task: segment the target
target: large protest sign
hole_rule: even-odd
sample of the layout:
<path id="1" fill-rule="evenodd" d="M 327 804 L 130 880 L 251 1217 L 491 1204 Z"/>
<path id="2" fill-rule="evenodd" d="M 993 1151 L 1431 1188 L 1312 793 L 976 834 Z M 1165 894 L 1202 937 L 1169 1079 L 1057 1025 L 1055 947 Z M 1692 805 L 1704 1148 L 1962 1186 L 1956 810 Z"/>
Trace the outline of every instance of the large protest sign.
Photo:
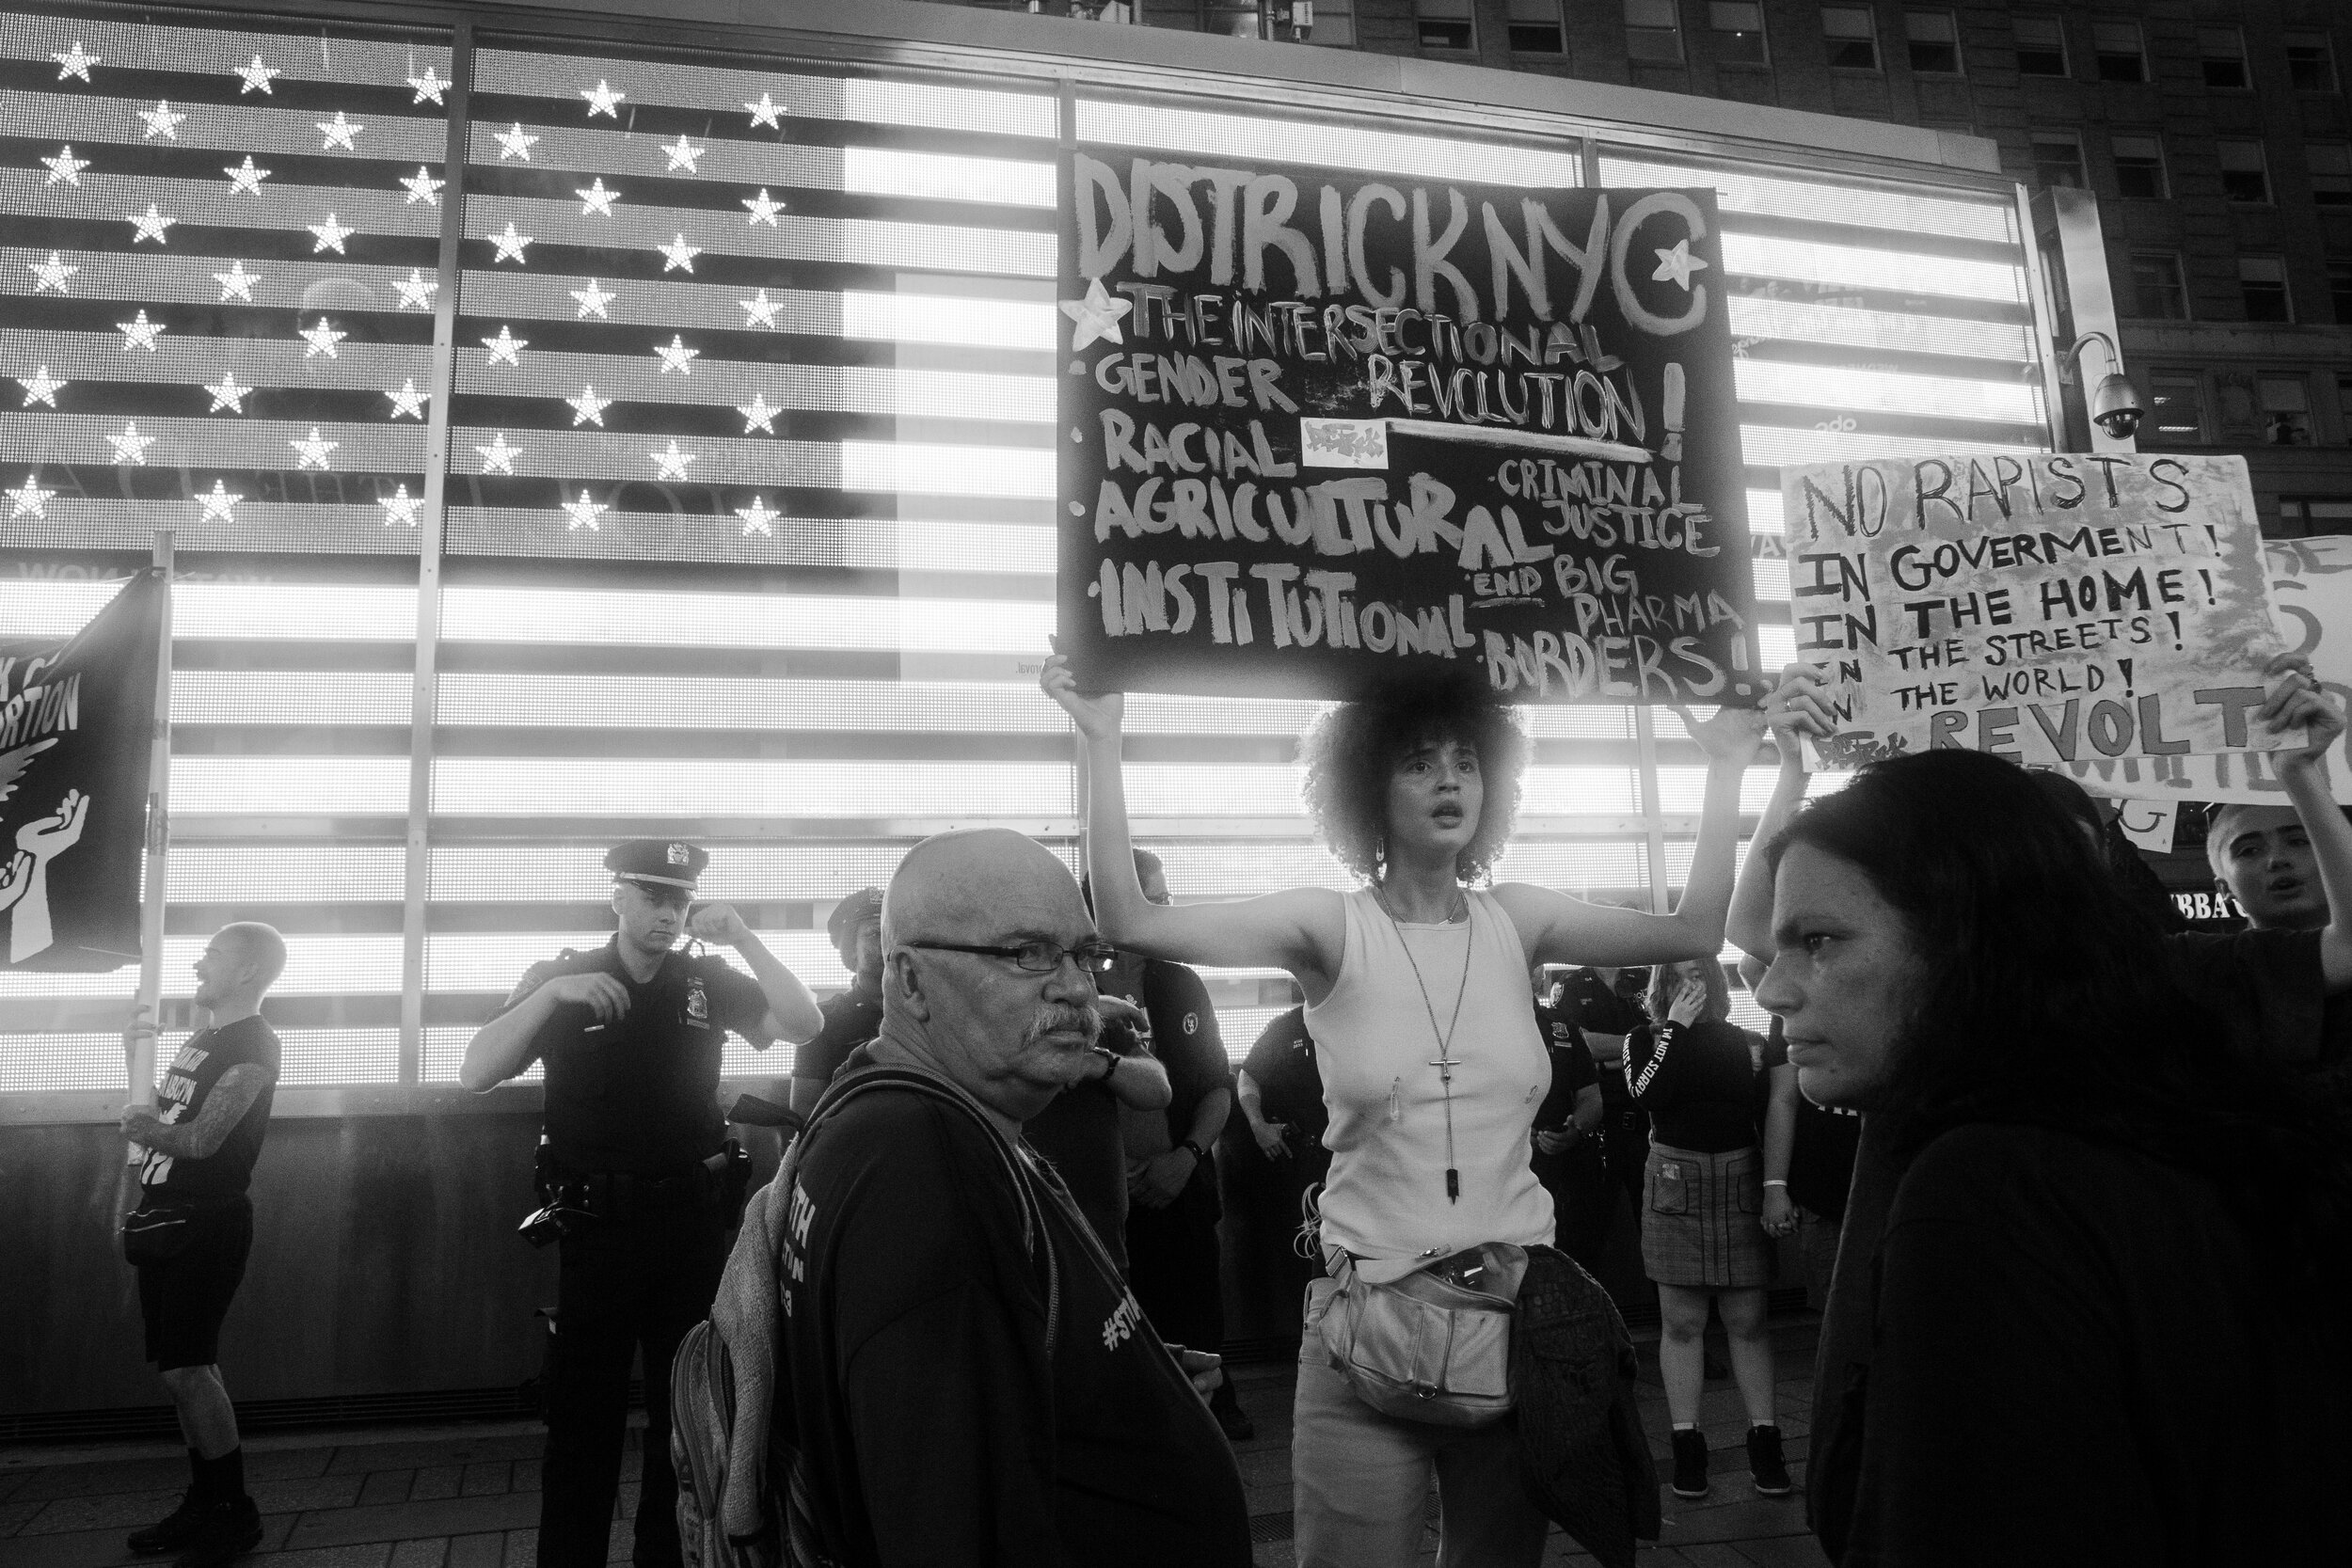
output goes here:
<path id="1" fill-rule="evenodd" d="M 1271 164 L 1176 165 L 1109 148 L 1078 148 L 1066 157 L 1060 273 L 1065 337 L 1058 641 L 1085 687 L 1216 694 L 1349 696 L 1439 660 L 1468 661 L 1515 702 L 1756 701 L 1761 697 L 1724 283 L 1711 191 L 1538 190 L 1371 177 Z"/>
<path id="2" fill-rule="evenodd" d="M 2039 454 L 1935 457 L 1788 467 L 1783 477 L 1797 656 L 1828 667 L 1838 733 L 1817 747 L 1817 761 L 1832 768 L 1931 747 L 1970 747 L 2044 766 L 2109 758 L 2158 758 L 2264 748 L 2271 738 L 2249 719 L 2263 698 L 2265 665 L 2286 646 L 2272 623 L 2260 539 L 2243 458 Z"/>
<path id="3" fill-rule="evenodd" d="M 2337 702 L 2352 705 L 2352 537 L 2331 536 L 2310 539 L 2266 541 L 2262 548 L 2275 619 L 2289 650 L 2309 657 L 2314 674 Z M 2259 750 L 2205 754 L 2079 758 L 2066 769 L 2093 793 L 2132 800 L 2286 803 L 2272 754 Z M 2337 801 L 2352 806 L 2352 736 L 2339 740 L 2324 762 L 2329 788 Z"/>
<path id="4" fill-rule="evenodd" d="M 0 926 L 8 932 L 0 967 L 50 971 L 104 971 L 138 960 L 139 902 L 158 651 L 166 582 L 158 572 L 135 577 L 80 632 L 69 641 L 0 639 Z"/>

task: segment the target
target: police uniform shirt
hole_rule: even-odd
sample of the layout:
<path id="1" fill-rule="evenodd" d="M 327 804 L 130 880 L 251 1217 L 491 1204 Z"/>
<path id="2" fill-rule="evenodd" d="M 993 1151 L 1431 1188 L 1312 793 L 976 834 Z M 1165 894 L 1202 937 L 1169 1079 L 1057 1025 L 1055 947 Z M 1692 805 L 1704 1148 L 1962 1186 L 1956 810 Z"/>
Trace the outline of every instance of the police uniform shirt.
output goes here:
<path id="1" fill-rule="evenodd" d="M 545 1126 L 552 1155 L 566 1171 L 582 1174 L 618 1172 L 647 1176 L 674 1175 L 719 1150 L 725 1135 L 716 1092 L 726 1032 L 751 1035 L 768 1011 L 758 984 L 714 955 L 668 954 L 652 978 L 640 985 L 619 959 L 616 937 L 601 947 L 534 964 L 501 1011 L 518 1006 L 542 984 L 565 974 L 602 971 L 626 986 L 630 1001 L 625 1016 L 601 1026 L 587 1004 L 560 1005 L 533 1037 L 523 1064 L 545 1062 Z"/>

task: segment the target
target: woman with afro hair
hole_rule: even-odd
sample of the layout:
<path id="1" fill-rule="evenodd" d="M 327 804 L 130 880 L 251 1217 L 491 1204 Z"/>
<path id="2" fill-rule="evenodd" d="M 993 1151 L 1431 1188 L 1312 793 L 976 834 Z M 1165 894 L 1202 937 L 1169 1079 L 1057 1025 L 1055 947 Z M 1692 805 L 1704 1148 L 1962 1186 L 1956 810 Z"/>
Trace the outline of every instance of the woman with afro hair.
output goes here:
<path id="1" fill-rule="evenodd" d="M 1700 832 L 1685 897 L 1671 915 L 1606 908 L 1524 882 L 1480 886 L 1508 844 L 1530 746 L 1508 708 L 1472 676 L 1413 682 L 1327 711 L 1304 741 L 1306 801 L 1324 844 L 1363 884 L 1350 894 L 1299 887 L 1232 902 L 1156 907 L 1144 899 L 1133 868 L 1121 766 L 1122 695 L 1079 692 L 1064 659 L 1049 659 L 1040 684 L 1071 715 L 1084 740 L 1089 789 L 1087 848 L 1102 933 L 1123 948 L 1168 960 L 1225 967 L 1279 966 L 1302 987 L 1325 1086 L 1332 1165 L 1320 1200 L 1318 1242 L 1327 1267 L 1381 1285 L 1493 1243 L 1510 1249 L 1550 1242 L 1551 1201 L 1529 1166 L 1530 1131 L 1551 1073 L 1524 978 L 1533 964 L 1633 966 L 1716 956 L 1732 890 L 1740 777 L 1761 741 L 1765 714 L 1726 708 L 1689 732 L 1709 761 Z M 1415 1560 L 1432 1471 L 1442 1504 L 1440 1562 L 1451 1568 L 1531 1566 L 1540 1559 L 1549 1522 L 1522 1491 L 1510 1422 L 1466 1430 L 1391 1418 L 1362 1402 L 1327 1354 L 1317 1327 L 1336 1280 L 1311 1284 L 1295 1399 L 1294 1479 L 1297 1560 L 1302 1568 L 1385 1568 Z"/>

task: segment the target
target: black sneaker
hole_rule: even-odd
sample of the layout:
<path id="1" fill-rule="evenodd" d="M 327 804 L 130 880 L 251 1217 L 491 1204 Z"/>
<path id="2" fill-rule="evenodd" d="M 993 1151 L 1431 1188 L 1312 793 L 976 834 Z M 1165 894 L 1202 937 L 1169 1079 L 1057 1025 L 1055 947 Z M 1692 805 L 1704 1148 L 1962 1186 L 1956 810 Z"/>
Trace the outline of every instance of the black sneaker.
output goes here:
<path id="1" fill-rule="evenodd" d="M 1689 1499 L 1702 1498 L 1708 1494 L 1708 1449 L 1704 1433 L 1695 1428 L 1673 1432 L 1674 1470 L 1671 1485 L 1676 1496 Z"/>
<path id="2" fill-rule="evenodd" d="M 130 1534 L 125 1544 L 134 1554 L 150 1555 L 182 1548 L 191 1544 L 210 1511 L 199 1500 L 198 1488 L 190 1486 L 174 1511 L 158 1522 Z"/>
<path id="3" fill-rule="evenodd" d="M 1218 1387 L 1209 1402 L 1209 1407 L 1229 1441 L 1238 1442 L 1254 1438 L 1256 1429 L 1240 1405 L 1230 1375 Z"/>
<path id="4" fill-rule="evenodd" d="M 1753 1425 L 1747 1433 L 1746 1444 L 1754 1486 L 1757 1493 L 1767 1497 L 1788 1496 L 1794 1489 L 1782 1455 L 1781 1433 L 1776 1425 Z"/>
<path id="5" fill-rule="evenodd" d="M 255 1502 L 248 1497 L 232 1502 L 215 1505 L 199 1526 L 187 1550 L 177 1559 L 173 1568 L 221 1568 L 259 1544 L 264 1532 Z"/>

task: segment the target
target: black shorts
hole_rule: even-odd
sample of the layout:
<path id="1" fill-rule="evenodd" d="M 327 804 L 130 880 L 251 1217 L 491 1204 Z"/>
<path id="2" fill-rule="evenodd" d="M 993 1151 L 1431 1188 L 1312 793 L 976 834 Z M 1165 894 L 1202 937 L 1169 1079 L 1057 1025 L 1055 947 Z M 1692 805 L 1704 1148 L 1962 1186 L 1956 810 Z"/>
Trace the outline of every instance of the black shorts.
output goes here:
<path id="1" fill-rule="evenodd" d="M 252 1238 L 252 1211 L 249 1198 L 242 1196 L 203 1215 L 188 1246 L 173 1260 L 137 1268 L 147 1358 L 163 1370 L 216 1364 L 219 1330 L 245 1271 Z"/>

